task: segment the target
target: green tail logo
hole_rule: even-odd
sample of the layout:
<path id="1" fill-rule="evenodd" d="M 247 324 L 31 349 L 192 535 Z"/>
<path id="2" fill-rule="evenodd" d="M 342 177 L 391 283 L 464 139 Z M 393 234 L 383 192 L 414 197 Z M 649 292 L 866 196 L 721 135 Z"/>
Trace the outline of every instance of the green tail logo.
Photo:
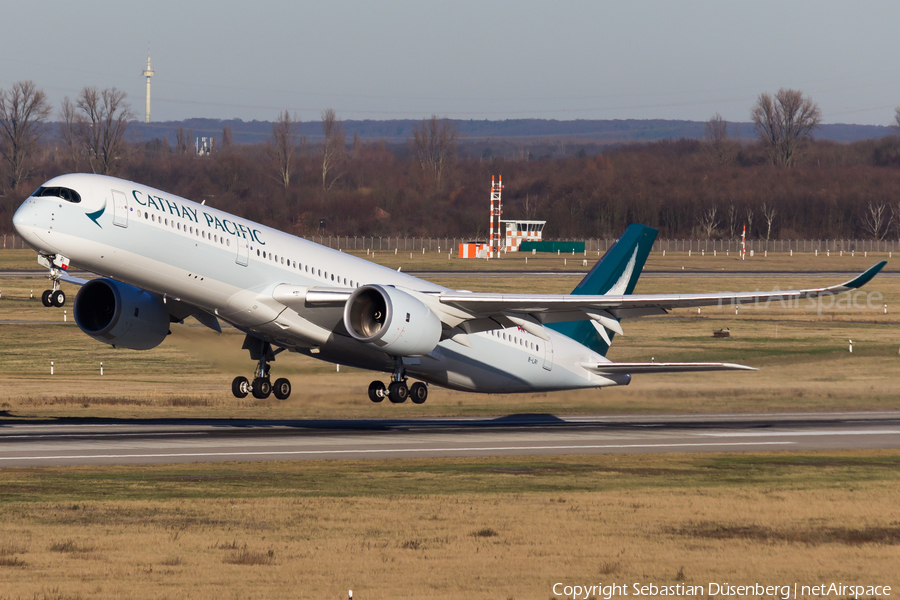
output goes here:
<path id="1" fill-rule="evenodd" d="M 90 213 L 85 213 L 97 226 L 102 228 L 98 220 L 102 215 L 105 211 L 106 207 L 106 202 L 104 199 L 104 204 L 102 208 L 96 212 Z"/>
<path id="2" fill-rule="evenodd" d="M 657 230 L 638 224 L 632 224 L 584 278 L 572 292 L 573 295 L 630 295 L 634 289 L 657 235 Z M 594 324 L 586 320 L 569 322 L 551 323 L 544 326 L 571 338 L 594 351 L 605 356 L 609 348 L 609 344 L 599 336 Z M 614 334 L 609 331 L 608 335 L 610 342 Z"/>

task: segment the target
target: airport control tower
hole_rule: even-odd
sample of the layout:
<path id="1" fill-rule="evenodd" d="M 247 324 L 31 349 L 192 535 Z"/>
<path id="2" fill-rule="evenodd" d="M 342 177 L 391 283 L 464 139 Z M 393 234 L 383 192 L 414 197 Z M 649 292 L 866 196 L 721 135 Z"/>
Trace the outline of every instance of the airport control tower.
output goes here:
<path id="1" fill-rule="evenodd" d="M 148 57 L 146 69 L 142 72 L 146 79 L 146 113 L 145 122 L 149 124 L 150 120 L 151 78 L 154 74 L 151 64 L 149 45 L 148 46 Z"/>

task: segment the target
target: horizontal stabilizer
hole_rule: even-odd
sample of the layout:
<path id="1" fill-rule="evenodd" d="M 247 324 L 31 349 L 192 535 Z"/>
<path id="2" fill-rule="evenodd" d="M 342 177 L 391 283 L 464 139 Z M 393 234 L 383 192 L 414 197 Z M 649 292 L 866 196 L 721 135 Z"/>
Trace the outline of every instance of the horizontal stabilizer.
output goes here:
<path id="1" fill-rule="evenodd" d="M 677 372 L 690 372 L 713 371 L 731 370 L 754 371 L 759 369 L 747 366 L 729 363 L 702 363 L 628 362 L 615 363 L 595 362 L 584 362 L 580 365 L 587 370 L 599 375 L 660 373 Z"/>

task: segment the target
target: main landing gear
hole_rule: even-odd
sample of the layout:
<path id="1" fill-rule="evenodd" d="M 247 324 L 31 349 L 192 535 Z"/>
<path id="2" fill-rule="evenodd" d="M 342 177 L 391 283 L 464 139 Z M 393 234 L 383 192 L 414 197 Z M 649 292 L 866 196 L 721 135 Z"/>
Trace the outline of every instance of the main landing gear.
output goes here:
<path id="1" fill-rule="evenodd" d="M 416 404 L 422 404 L 427 400 L 428 392 L 427 384 L 420 382 L 414 382 L 411 387 L 407 385 L 407 376 L 399 358 L 395 363 L 395 368 L 391 378 L 391 383 L 386 387 L 382 381 L 374 381 L 369 385 L 368 392 L 369 399 L 373 402 L 379 403 L 386 397 L 393 403 L 397 404 L 405 402 L 408 397 Z"/>
<path id="2" fill-rule="evenodd" d="M 41 298 L 43 306 L 48 307 L 60 307 L 64 306 L 66 299 L 65 293 L 60 289 L 60 280 L 63 270 L 67 268 L 69 262 L 67 258 L 57 255 L 48 256 L 38 255 L 38 262 L 49 269 L 48 279 L 50 279 L 52 285 L 52 289 L 43 291 Z"/>
<path id="3" fill-rule="evenodd" d="M 285 378 L 279 378 L 272 384 L 270 378 L 270 367 L 269 362 L 273 362 L 277 354 L 285 350 L 285 348 L 273 350 L 271 344 L 248 334 L 245 339 L 243 349 L 249 350 L 252 359 L 258 361 L 252 384 L 246 377 L 238 376 L 232 381 L 232 394 L 238 398 L 243 398 L 252 393 L 253 397 L 259 399 L 266 399 L 273 393 L 278 400 L 286 400 L 291 395 L 291 382 Z"/>

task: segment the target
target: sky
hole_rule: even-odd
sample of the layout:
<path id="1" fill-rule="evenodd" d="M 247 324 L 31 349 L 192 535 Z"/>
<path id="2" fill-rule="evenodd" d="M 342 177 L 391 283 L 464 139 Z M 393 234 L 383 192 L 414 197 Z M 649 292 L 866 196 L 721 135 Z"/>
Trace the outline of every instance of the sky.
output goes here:
<path id="1" fill-rule="evenodd" d="M 679 119 L 705 121 L 718 112 L 728 121 L 746 121 L 759 94 L 785 88 L 799 89 L 820 105 L 824 123 L 889 125 L 900 102 L 900 1 L 751 1 L 461 0 L 437 2 L 426 0 L 279 0 L 159 1 L 102 0 L 10 2 L 3 11 L 6 26 L 0 36 L 0 90 L 24 79 L 36 82 L 57 110 L 64 96 L 74 99 L 85 85 L 124 90 L 138 119 L 144 120 L 146 79 L 142 76 L 149 44 L 153 67 L 151 120 L 162 121 L 199 117 L 269 121 L 286 109 L 299 120 L 318 120 L 323 110 L 333 107 L 340 119 L 421 119 L 433 114 L 454 119 Z"/>

